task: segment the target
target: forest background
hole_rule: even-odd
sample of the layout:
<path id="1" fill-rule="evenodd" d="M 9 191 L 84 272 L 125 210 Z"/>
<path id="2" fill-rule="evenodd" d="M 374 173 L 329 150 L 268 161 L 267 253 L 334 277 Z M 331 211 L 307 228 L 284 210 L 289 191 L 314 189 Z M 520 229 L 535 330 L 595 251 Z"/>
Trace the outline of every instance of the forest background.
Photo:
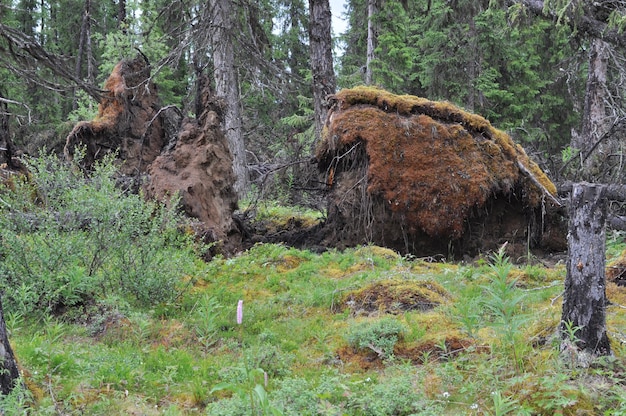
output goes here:
<path id="1" fill-rule="evenodd" d="M 329 414 L 371 415 L 456 414 L 626 414 L 623 317 L 626 294 L 613 280 L 607 284 L 607 324 L 615 354 L 580 370 L 558 338 L 564 264 L 532 262 L 515 267 L 502 250 L 468 265 L 418 259 L 373 246 L 319 253 L 272 244 L 259 244 L 239 256 L 202 261 L 209 248 L 180 233 L 178 213 L 119 190 L 112 179 L 115 165 L 106 158 L 87 179 L 76 165 L 52 156 L 36 157 L 45 149 L 59 155 L 75 122 L 94 119 L 103 83 L 119 60 L 142 54 L 148 60 L 164 106 L 177 106 L 185 115 L 196 116 L 199 79 L 208 74 L 219 94 L 223 57 L 232 51 L 235 98 L 226 105 L 238 109 L 246 179 L 241 195 L 252 189 L 288 205 L 317 203 L 307 192 L 316 167 L 310 162 L 317 139 L 319 62 L 311 51 L 315 6 L 328 10 L 328 1 L 178 1 L 0 0 L 0 134 L 27 155 L 32 179 L 47 206 L 35 205 L 29 183 L 14 182 L 17 191 L 3 194 L 2 204 L 27 215 L 0 215 L 1 269 L 8 329 L 26 384 L 0 401 L 2 414 L 91 414 Z M 331 64 L 338 89 L 369 83 L 396 93 L 449 101 L 487 118 L 521 144 L 556 183 L 566 179 L 624 183 L 624 105 L 626 1 L 348 0 L 344 12 L 347 29 L 333 39 Z M 623 248 L 623 233 L 610 235 L 607 256 L 614 259 Z M 261 214 L 286 223 L 294 214 L 282 215 L 271 202 Z M 229 25 L 216 24 L 216 10 L 228 11 Z M 380 294 L 395 293 L 386 305 L 370 301 Z M 246 306 L 245 319 L 234 308 L 241 300 Z M 56 212 L 77 212 L 64 223 Z M 80 223 L 83 213 L 93 219 L 89 228 Z M 577 328 L 570 326 L 570 345 L 575 344 Z M 320 221 L 318 211 L 308 217 Z"/>
<path id="2" fill-rule="evenodd" d="M 347 26 L 344 33 L 333 37 L 334 63 L 337 89 L 368 83 L 399 93 L 413 94 L 435 100 L 447 100 L 482 115 L 514 137 L 538 161 L 556 183 L 564 179 L 593 179 L 604 182 L 618 182 L 623 179 L 622 144 L 624 112 L 623 87 L 625 72 L 623 50 L 624 2 L 542 1 L 414 1 L 349 0 L 341 12 Z M 280 1 L 145 2 L 120 0 L 116 2 L 5 0 L 0 4 L 0 98 L 10 134 L 16 146 L 35 156 L 42 147 L 59 152 L 70 129 L 79 120 L 92 119 L 97 112 L 98 90 L 118 60 L 133 57 L 140 51 L 152 62 L 152 78 L 157 82 L 163 106 L 174 105 L 193 115 L 197 77 L 204 72 L 214 76 L 214 43 L 207 39 L 207 9 L 233 10 L 231 35 L 227 38 L 234 53 L 238 101 L 232 105 L 241 110 L 241 140 L 245 148 L 244 162 L 253 181 L 270 168 L 283 165 L 272 192 L 297 201 L 309 166 L 292 162 L 309 159 L 316 139 L 313 124 L 312 63 L 309 48 L 309 6 L 303 1 Z"/>

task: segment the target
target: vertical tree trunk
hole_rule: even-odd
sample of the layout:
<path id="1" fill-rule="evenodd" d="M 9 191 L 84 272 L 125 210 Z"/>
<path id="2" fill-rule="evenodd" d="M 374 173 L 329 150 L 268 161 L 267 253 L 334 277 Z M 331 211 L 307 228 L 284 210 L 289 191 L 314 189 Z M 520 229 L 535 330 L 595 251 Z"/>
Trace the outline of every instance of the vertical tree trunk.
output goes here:
<path id="1" fill-rule="evenodd" d="M 118 28 L 120 28 L 125 35 L 127 31 L 126 24 L 126 19 L 127 15 L 126 10 L 126 1 L 124 0 L 118 0 L 118 4 L 117 17 Z"/>
<path id="2" fill-rule="evenodd" d="M 365 76 L 365 85 L 372 85 L 372 62 L 375 58 L 375 53 L 376 41 L 377 33 L 375 24 L 374 19 L 378 11 L 378 7 L 377 0 L 368 0 L 368 25 L 366 61 Z"/>
<path id="3" fill-rule="evenodd" d="M 605 312 L 606 306 L 605 281 L 605 236 L 606 204 L 603 186 L 586 183 L 573 184 L 571 196 L 567 267 L 561 325 L 562 343 L 562 350 L 576 348 L 579 362 L 584 362 L 584 357 L 590 357 L 610 354 L 610 346 L 606 330 Z M 569 339 L 573 332 L 575 339 Z"/>
<path id="4" fill-rule="evenodd" d="M 17 150 L 10 137 L 10 114 L 8 104 L 3 95 L 0 91 L 0 163 L 6 163 L 10 169 L 19 169 L 14 158 Z"/>
<path id="5" fill-rule="evenodd" d="M 40 0 L 40 26 L 39 35 L 40 39 L 39 41 L 42 46 L 46 46 L 46 35 L 45 31 L 46 27 L 45 17 L 46 1 L 44 0 Z"/>
<path id="6" fill-rule="evenodd" d="M 313 92 L 315 116 L 315 124 L 316 142 L 319 141 L 328 110 L 327 96 L 335 93 L 336 87 L 336 80 L 333 65 L 332 48 L 331 25 L 332 16 L 329 3 L 329 0 L 309 0 L 309 10 L 310 14 L 309 33 L 311 64 L 313 79 Z"/>
<path id="7" fill-rule="evenodd" d="M 90 76 L 92 71 L 91 62 L 91 48 L 90 35 L 91 37 L 90 28 L 91 19 L 90 12 L 90 0 L 86 0 L 84 4 L 80 31 L 79 36 L 79 42 L 75 66 L 75 75 L 77 79 L 82 79 L 82 65 L 85 54 L 87 57 L 88 65 L 88 78 L 91 82 Z M 74 94 L 73 109 L 75 110 L 78 105 L 78 98 L 76 95 L 77 89 L 74 89 Z"/>
<path id="8" fill-rule="evenodd" d="M 608 44 L 600 39 L 592 39 L 589 52 L 589 68 L 587 77 L 581 131 L 572 133 L 571 147 L 580 151 L 580 158 L 587 158 L 581 161 L 584 179 L 590 179 L 598 174 L 604 159 L 596 153 L 601 153 L 604 146 L 597 146 L 594 151 L 597 155 L 589 155 L 597 142 L 607 130 L 607 121 L 606 106 L 607 91 L 606 87 L 608 64 Z"/>
<path id="9" fill-rule="evenodd" d="M 87 63 L 87 79 L 89 83 L 94 84 L 95 82 L 95 59 L 93 55 L 92 45 L 91 38 L 91 0 L 85 0 L 86 25 L 85 34 L 85 48 Z"/>
<path id="10" fill-rule="evenodd" d="M 17 365 L 14 354 L 8 339 L 8 334 L 4 318 L 1 300 L 0 297 L 0 393 L 6 395 L 10 393 L 16 385 L 19 375 Z"/>
<path id="11" fill-rule="evenodd" d="M 235 6 L 232 0 L 209 0 L 208 5 L 211 16 L 210 41 L 213 53 L 214 71 L 214 76 L 216 88 L 216 95 L 225 101 L 225 111 L 223 123 L 225 133 L 233 159 L 233 170 L 236 177 L 235 189 L 239 196 L 243 196 L 247 192 L 249 185 L 249 175 L 247 167 L 244 141 L 242 129 L 240 96 L 237 70 L 235 66 L 233 13 Z"/>

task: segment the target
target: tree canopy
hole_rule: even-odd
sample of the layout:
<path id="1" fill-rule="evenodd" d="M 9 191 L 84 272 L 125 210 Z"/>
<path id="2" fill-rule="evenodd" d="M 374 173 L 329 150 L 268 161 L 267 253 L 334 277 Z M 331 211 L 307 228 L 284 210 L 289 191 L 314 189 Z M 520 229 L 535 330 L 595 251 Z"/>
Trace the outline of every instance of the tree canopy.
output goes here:
<path id="1" fill-rule="evenodd" d="M 348 0 L 342 12 L 348 23 L 346 32 L 332 41 L 341 43 L 342 55 L 333 57 L 338 89 L 364 84 L 371 69 L 371 83 L 394 93 L 418 95 L 433 100 L 445 100 L 482 115 L 537 155 L 553 175 L 576 176 L 580 165 L 570 159 L 598 150 L 609 169 L 595 171 L 595 176 L 619 182 L 623 177 L 620 146 L 593 146 L 597 142 L 610 140 L 601 134 L 592 138 L 583 129 L 586 100 L 589 96 L 590 49 L 595 38 L 607 43 L 603 108 L 602 132 L 611 134 L 611 141 L 623 136 L 623 93 L 620 86 L 625 74 L 623 52 L 626 2 L 544 1 L 394 0 L 374 1 Z M 32 154 L 44 145 L 54 150 L 71 128 L 71 123 L 94 115 L 104 80 L 118 61 L 142 53 L 151 64 L 153 81 L 159 86 L 162 105 L 177 105 L 187 114 L 195 113 L 197 82 L 201 74 L 214 75 L 217 52 L 208 36 L 213 19 L 207 19 L 207 4 L 191 0 L 143 2 L 95 2 L 88 0 L 0 1 L 0 100 L 6 105 L 11 136 L 17 145 Z M 253 181 L 263 166 L 305 159 L 313 153 L 315 104 L 325 92 L 315 95 L 313 70 L 319 62 L 311 61 L 309 27 L 312 2 L 275 0 L 253 1 L 233 2 L 232 27 L 229 42 L 232 51 L 238 91 L 245 150 Z M 373 58 L 368 60 L 368 36 L 375 36 Z M 582 136 L 591 144 L 584 153 L 575 138 Z M 376 29 L 368 32 L 368 21 Z"/>

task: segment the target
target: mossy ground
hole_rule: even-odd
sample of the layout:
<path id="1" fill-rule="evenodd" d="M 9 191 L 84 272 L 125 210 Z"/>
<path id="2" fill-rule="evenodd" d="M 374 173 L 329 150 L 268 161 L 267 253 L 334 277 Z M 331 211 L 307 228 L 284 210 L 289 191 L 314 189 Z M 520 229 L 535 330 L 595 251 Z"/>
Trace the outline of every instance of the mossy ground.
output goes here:
<path id="1" fill-rule="evenodd" d="M 207 264 L 199 260 L 194 275 L 180 277 L 190 284 L 190 290 L 174 302 L 142 310 L 118 303 L 113 299 L 100 300 L 100 306 L 74 311 L 74 315 L 35 321 L 6 311 L 10 337 L 31 393 L 31 414 L 141 415 L 251 415 L 250 402 L 226 391 L 209 393 L 218 383 L 225 382 L 251 389 L 245 376 L 249 369 L 262 368 L 268 375 L 267 393 L 270 404 L 290 415 L 382 415 L 439 414 L 462 415 L 505 414 L 506 406 L 528 414 L 625 414 L 626 400 L 623 391 L 626 380 L 625 288 L 609 285 L 608 327 L 615 355 L 587 369 L 572 368 L 559 354 L 556 331 L 560 318 L 565 269 L 562 263 L 547 268 L 539 263 L 513 266 L 508 277 L 517 301 L 512 318 L 520 330 L 509 339 L 487 303 L 493 272 L 489 255 L 468 263 L 433 262 L 400 256 L 387 248 L 367 246 L 318 254 L 277 244 L 259 244 L 233 258 L 216 258 Z M 374 348 L 361 348 L 349 342 L 349 334 L 360 325 L 374 325 L 385 318 L 397 321 L 404 328 L 389 357 L 381 357 Z M 243 324 L 236 325 L 237 300 L 243 299 Z M 614 241 L 610 249 L 615 253 L 622 242 Z M 90 319 L 76 319 L 82 314 Z"/>

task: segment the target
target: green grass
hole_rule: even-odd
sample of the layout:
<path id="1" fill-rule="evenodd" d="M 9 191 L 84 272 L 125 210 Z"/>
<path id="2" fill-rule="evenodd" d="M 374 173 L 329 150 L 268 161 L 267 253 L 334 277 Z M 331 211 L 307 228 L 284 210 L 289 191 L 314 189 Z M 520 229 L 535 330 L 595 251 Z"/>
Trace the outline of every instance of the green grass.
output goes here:
<path id="1" fill-rule="evenodd" d="M 470 264 L 426 262 L 373 245 L 319 254 L 275 244 L 259 244 L 232 258 L 217 257 L 207 264 L 199 259 L 205 249 L 178 225 L 182 220 L 175 212 L 118 191 L 110 176 L 114 167 L 103 164 L 97 177 L 85 180 L 77 168 L 52 160 L 33 161 L 33 177 L 18 186 L 18 192 L 1 189 L 3 201 L 11 207 L 0 212 L 0 286 L 11 341 L 23 373 L 24 387 L 0 399 L 0 414 L 7 415 L 322 415 L 360 416 L 554 414 L 626 415 L 626 338 L 626 289 L 608 284 L 607 324 L 614 354 L 585 369 L 573 367 L 560 355 L 557 333 L 560 318 L 565 265 L 512 265 L 503 252 L 492 253 Z M 258 219 L 273 221 L 275 227 L 314 223 L 318 216 L 273 203 L 257 206 Z M 608 237 L 607 258 L 617 257 L 624 248 L 623 234 L 615 233 Z M 79 213 L 89 219 L 87 225 L 72 220 L 73 215 L 58 217 L 55 212 Z M 237 323 L 237 301 L 243 300 L 243 322 Z M 35 190 L 45 205 L 31 200 Z"/>
<path id="2" fill-rule="evenodd" d="M 503 414 L 552 414 L 556 412 L 619 415 L 626 407 L 621 385 L 625 382 L 623 348 L 616 348 L 617 356 L 589 370 L 574 370 L 561 361 L 553 338 L 559 318 L 564 267 L 506 266 L 514 277 L 502 282 L 491 267 L 420 262 L 389 255 L 388 250 L 366 247 L 315 254 L 279 245 L 258 245 L 234 259 L 216 259 L 198 268 L 193 288 L 165 309 L 130 306 L 114 310 L 103 308 L 98 332 L 93 325 L 63 321 L 63 317 L 34 320 L 9 315 L 8 323 L 12 342 L 32 395 L 4 398 L 5 407 L 13 400 L 31 408 L 31 414 L 123 414 L 248 415 L 255 409 L 256 414 L 320 415 Z M 440 283 L 449 293 L 449 300 L 432 310 L 389 314 L 382 311 L 364 315 L 336 308 L 350 291 L 390 278 Z M 368 353 L 368 345 L 385 347 L 385 356 L 377 365 L 364 369 L 358 355 Z M 621 310 L 608 308 L 608 324 L 616 344 L 624 329 L 611 323 L 620 321 Z M 390 353 L 395 345 L 424 350 L 415 356 Z M 249 381 L 246 373 L 257 368 L 268 374 L 267 386 L 262 377 Z M 237 299 L 244 299 L 243 325 L 236 325 Z M 460 351 L 449 351 L 453 336 L 468 341 Z M 248 392 L 266 391 L 266 408 L 254 397 L 249 400 Z M 390 326 L 392 336 L 378 335 L 377 325 Z M 235 390 L 213 389 L 225 382 Z M 353 356 L 339 353 L 352 348 Z"/>

